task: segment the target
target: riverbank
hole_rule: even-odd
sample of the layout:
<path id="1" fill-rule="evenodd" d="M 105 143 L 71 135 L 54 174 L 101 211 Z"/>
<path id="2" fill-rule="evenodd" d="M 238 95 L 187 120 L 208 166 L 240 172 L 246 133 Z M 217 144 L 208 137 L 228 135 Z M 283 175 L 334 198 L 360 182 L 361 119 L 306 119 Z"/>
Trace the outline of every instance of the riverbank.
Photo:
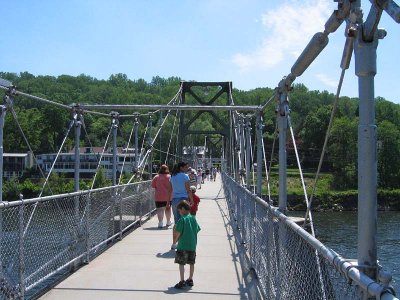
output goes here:
<path id="1" fill-rule="evenodd" d="M 348 190 L 350 191 L 330 192 L 325 192 L 320 194 L 314 195 L 312 205 L 312 210 L 320 212 L 339 211 L 357 211 L 358 199 L 358 190 Z M 378 211 L 400 211 L 400 190 L 378 190 Z M 304 195 L 290 194 L 286 197 L 288 198 L 287 205 L 289 211 L 305 211 L 307 207 L 305 201 Z M 271 195 L 272 199 L 274 199 L 274 205 L 278 207 L 278 195 Z"/>

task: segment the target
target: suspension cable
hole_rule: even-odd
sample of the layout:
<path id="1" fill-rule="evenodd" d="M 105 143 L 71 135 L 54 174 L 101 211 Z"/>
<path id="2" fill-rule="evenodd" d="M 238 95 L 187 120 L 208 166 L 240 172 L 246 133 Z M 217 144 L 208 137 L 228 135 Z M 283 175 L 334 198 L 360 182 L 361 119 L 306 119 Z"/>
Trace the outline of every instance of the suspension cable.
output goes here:
<path id="1" fill-rule="evenodd" d="M 132 136 L 135 128 L 135 124 L 133 124 L 132 129 L 129 136 L 126 148 L 126 152 L 124 156 L 123 162 L 120 173 L 118 184 L 119 185 L 121 184 L 122 176 L 126 160 L 126 158 L 128 154 L 129 145 L 131 141 Z"/>
<path id="2" fill-rule="evenodd" d="M 179 156 L 169 152 L 165 151 L 162 150 L 155 147 L 152 148 L 152 149 L 160 153 L 167 154 L 173 157 L 177 157 L 178 158 Z"/>
<path id="3" fill-rule="evenodd" d="M 264 139 L 262 138 L 261 140 L 263 153 L 264 165 L 266 172 L 267 191 L 268 195 L 268 203 L 271 204 L 272 204 L 271 194 L 270 187 L 269 175 L 269 171 L 267 167 L 267 161 L 265 147 L 264 143 Z"/>
<path id="4" fill-rule="evenodd" d="M 49 179 L 56 162 L 67 139 L 70 131 L 74 124 L 75 120 L 73 119 L 71 122 L 66 134 L 64 138 L 57 154 L 55 158 L 48 174 L 43 185 L 40 193 L 38 197 L 41 197 L 45 187 L 48 182 Z M 30 216 L 27 222 L 23 232 L 23 236 L 25 236 L 30 226 L 30 224 L 34 215 L 39 202 L 36 202 L 30 214 Z M 60 215 L 65 218 L 63 212 L 58 203 L 57 201 L 56 204 L 58 209 L 59 209 L 61 213 Z M 51 193 L 53 194 L 52 190 Z"/>
<path id="5" fill-rule="evenodd" d="M 261 111 L 264 111 L 266 107 L 267 107 L 270 102 L 271 104 L 271 101 L 275 98 L 275 94 L 273 94 L 266 102 L 265 104 L 261 106 Z"/>
<path id="6" fill-rule="evenodd" d="M 257 193 L 256 192 L 255 187 L 256 189 L 255 178 L 254 160 L 254 155 L 255 151 L 256 143 L 252 143 L 251 134 L 250 137 L 250 145 L 253 144 L 254 144 L 253 147 L 250 147 L 250 153 L 251 163 L 252 175 L 252 179 L 253 185 L 252 183 L 253 189 L 253 194 Z"/>
<path id="7" fill-rule="evenodd" d="M 179 111 L 176 111 L 174 121 L 172 131 L 171 129 L 171 134 L 168 145 L 166 159 L 165 157 L 165 162 L 163 163 L 167 164 L 169 152 L 170 152 L 170 148 L 172 141 L 173 135 L 175 128 L 178 112 Z"/>
<path id="8" fill-rule="evenodd" d="M 8 103 L 12 114 L 14 119 L 15 120 L 21 134 L 29 150 L 32 154 L 36 164 L 43 178 L 45 179 L 46 177 L 43 171 L 38 162 L 36 155 L 35 155 L 29 142 L 20 124 L 16 113 L 11 103 Z M 50 190 L 51 194 L 53 194 L 53 192 L 49 184 L 48 186 Z"/>
<path id="9" fill-rule="evenodd" d="M 298 166 L 303 190 L 305 199 L 308 208 L 309 203 L 308 198 L 306 187 L 302 170 L 300 162 L 299 156 L 295 139 L 293 131 L 293 129 L 290 116 L 288 114 L 288 122 L 291 135 L 294 149 Z M 309 215 L 310 219 L 311 231 L 313 236 L 315 236 L 314 227 L 312 221 L 312 217 L 311 212 Z"/>
<path id="10" fill-rule="evenodd" d="M 139 162 L 138 166 L 138 170 L 142 168 L 141 167 L 147 163 L 147 160 L 149 156 L 149 153 L 152 151 L 149 149 L 144 156 L 141 162 Z M 127 183 L 128 184 L 130 184 L 133 179 L 137 174 L 133 174 Z M 139 177 L 142 178 L 143 173 L 144 171 L 144 167 Z"/>
<path id="11" fill-rule="evenodd" d="M 273 137 L 273 142 L 271 152 L 271 156 L 270 161 L 269 170 L 271 170 L 272 166 L 273 159 L 275 147 L 276 142 L 277 134 L 276 134 L 278 130 L 278 118 L 276 118 L 275 126 L 275 130 L 273 134 L 274 138 Z"/>
<path id="12" fill-rule="evenodd" d="M 149 122 L 146 122 L 146 125 L 143 137 L 141 148 L 141 151 L 144 147 L 144 144 L 146 139 L 147 129 L 148 131 Z"/>
<path id="13" fill-rule="evenodd" d="M 113 123 L 110 127 L 110 129 L 107 137 L 100 157 L 98 163 L 94 177 L 91 185 L 90 190 L 92 190 L 99 170 L 101 166 L 101 162 L 106 148 L 108 143 L 109 138 L 113 128 Z"/>
<path id="14" fill-rule="evenodd" d="M 94 148 L 90 139 L 90 137 L 86 129 L 86 125 L 84 121 L 83 115 L 81 115 L 80 120 L 85 133 L 85 137 L 87 140 L 89 144 L 91 149 L 93 149 Z M 99 157 L 96 155 L 94 155 L 95 158 L 97 163 L 99 162 Z"/>
<path id="15" fill-rule="evenodd" d="M 58 151 L 50 169 L 43 185 L 40 193 L 38 197 L 41 197 L 44 191 L 46 185 L 52 173 L 54 167 L 60 154 L 67 139 L 70 131 L 74 124 L 75 120 L 72 120 L 66 134 Z"/>
<path id="16" fill-rule="evenodd" d="M 346 69 L 344 67 L 341 72 L 339 83 L 338 85 L 334 103 L 331 113 L 330 119 L 326 133 L 322 151 L 321 154 L 317 170 L 314 180 L 314 182 L 312 190 L 310 197 L 309 205 L 307 205 L 306 215 L 305 216 L 305 220 L 303 226 L 304 227 L 310 212 L 312 202 L 313 198 L 316 188 L 325 153 L 326 153 L 327 145 L 336 112 L 339 98 Z M 312 222 L 311 219 L 310 217 L 310 222 Z"/>

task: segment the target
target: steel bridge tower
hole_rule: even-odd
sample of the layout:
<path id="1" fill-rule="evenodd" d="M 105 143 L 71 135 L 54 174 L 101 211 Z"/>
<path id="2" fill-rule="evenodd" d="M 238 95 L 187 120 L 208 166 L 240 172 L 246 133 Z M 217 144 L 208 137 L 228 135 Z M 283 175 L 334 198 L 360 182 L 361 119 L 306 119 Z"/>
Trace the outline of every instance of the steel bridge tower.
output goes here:
<path id="1" fill-rule="evenodd" d="M 230 144 L 230 130 L 229 115 L 228 120 L 226 120 L 215 112 L 212 108 L 218 99 L 226 97 L 225 105 L 234 105 L 231 92 L 232 90 L 232 82 L 190 82 L 182 81 L 181 84 L 182 89 L 181 96 L 181 103 L 182 105 L 186 104 L 187 99 L 187 95 L 189 95 L 194 99 L 196 103 L 205 106 L 210 106 L 209 110 L 196 111 L 194 115 L 187 117 L 185 111 L 181 110 L 179 118 L 179 124 L 178 145 L 177 153 L 178 157 L 182 157 L 184 147 L 187 136 L 193 134 L 203 134 L 207 135 L 218 134 L 222 137 L 217 143 L 221 141 L 223 143 L 222 147 L 226 153 L 231 153 Z M 212 118 L 217 123 L 221 126 L 221 129 L 209 130 L 191 130 L 190 127 L 203 113 L 208 113 Z M 215 94 L 207 96 L 207 101 L 203 95 L 199 95 L 199 89 L 195 90 L 198 86 L 204 91 Z M 229 168 L 229 159 L 227 168 Z"/>

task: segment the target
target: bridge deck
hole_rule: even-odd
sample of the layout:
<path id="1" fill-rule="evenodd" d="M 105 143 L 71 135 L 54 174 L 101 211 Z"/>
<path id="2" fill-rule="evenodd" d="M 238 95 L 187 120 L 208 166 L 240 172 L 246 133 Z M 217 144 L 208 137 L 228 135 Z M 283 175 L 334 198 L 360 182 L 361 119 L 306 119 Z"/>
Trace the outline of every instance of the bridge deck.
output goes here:
<path id="1" fill-rule="evenodd" d="M 148 299 L 180 298 L 205 299 L 248 299 L 248 294 L 244 284 L 244 280 L 238 256 L 238 252 L 229 223 L 226 204 L 220 182 L 218 177 L 216 182 L 206 182 L 197 193 L 201 199 L 197 218 L 202 229 L 199 234 L 193 287 L 177 290 L 173 287 L 179 280 L 178 264 L 174 264 L 175 251 L 169 251 L 172 239 L 172 229 L 157 229 L 158 220 L 155 216 L 87 265 L 80 269 L 40 298 L 44 300 L 53 299 Z"/>

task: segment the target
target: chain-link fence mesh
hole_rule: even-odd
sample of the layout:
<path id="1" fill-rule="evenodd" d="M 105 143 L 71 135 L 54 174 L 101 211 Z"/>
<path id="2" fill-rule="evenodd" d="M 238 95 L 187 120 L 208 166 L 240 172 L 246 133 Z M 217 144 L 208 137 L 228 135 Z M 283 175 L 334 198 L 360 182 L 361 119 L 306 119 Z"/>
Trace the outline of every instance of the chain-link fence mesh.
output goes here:
<path id="1" fill-rule="evenodd" d="M 386 291 L 386 287 L 373 281 L 369 278 L 365 279 L 366 275 L 358 282 L 349 276 L 349 269 L 355 269 L 347 262 L 342 258 L 332 250 L 324 246 L 304 230 L 276 209 L 270 206 L 264 201 L 251 193 L 227 175 L 223 175 L 223 186 L 231 217 L 235 222 L 237 232 L 241 243 L 245 245 L 247 255 L 252 266 L 255 270 L 264 299 L 367 299 L 362 297 L 374 297 Z M 317 241 L 316 243 L 310 242 L 312 240 Z M 374 285 L 374 291 L 370 288 Z M 395 299 L 389 295 L 390 299 Z"/>
<path id="2" fill-rule="evenodd" d="M 0 277 L 0 299 L 31 298 L 50 282 L 62 274 L 71 270 L 84 262 L 88 262 L 107 248 L 108 244 L 115 239 L 121 238 L 124 231 L 142 221 L 145 216 L 149 216 L 155 207 L 151 191 L 150 181 L 64 195 L 4 203 L 0 207 L 0 224 L 1 228 L 0 245 L 0 258 L 1 262 Z"/>

